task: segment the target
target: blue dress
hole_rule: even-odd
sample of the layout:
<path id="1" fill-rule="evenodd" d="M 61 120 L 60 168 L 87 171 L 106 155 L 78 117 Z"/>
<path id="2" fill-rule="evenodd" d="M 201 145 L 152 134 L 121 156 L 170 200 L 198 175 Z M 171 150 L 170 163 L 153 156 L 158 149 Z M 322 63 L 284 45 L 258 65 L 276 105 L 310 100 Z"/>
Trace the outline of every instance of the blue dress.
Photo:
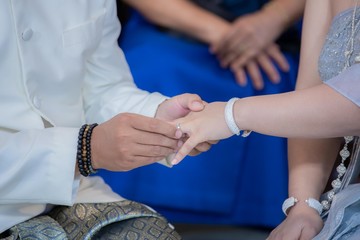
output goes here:
<path id="1" fill-rule="evenodd" d="M 282 221 L 284 216 L 281 211 L 281 204 L 287 196 L 287 147 L 285 139 L 253 133 L 247 138 L 233 137 L 222 141 L 212 147 L 210 151 L 195 157 L 188 157 L 171 169 L 158 164 L 154 164 L 124 173 L 112 173 L 101 170 L 100 174 L 114 190 L 123 196 L 150 205 L 174 223 L 197 223 L 251 225 L 274 227 Z M 168 96 L 172 96 L 183 93 L 197 93 L 206 101 L 226 101 L 234 96 L 243 97 L 284 92 L 293 90 L 297 73 L 298 59 L 297 54 L 285 53 L 291 67 L 288 73 L 281 72 L 282 82 L 278 84 L 271 84 L 264 74 L 265 86 L 263 90 L 257 91 L 250 84 L 241 88 L 235 81 L 233 74 L 229 70 L 220 68 L 217 58 L 209 53 L 208 46 L 202 43 L 167 33 L 148 22 L 136 12 L 132 12 L 127 24 L 123 26 L 123 30 L 119 43 L 124 52 L 138 87 L 152 92 L 156 91 Z M 260 6 L 250 5 L 249 12 Z M 253 4 L 257 1 L 245 1 Z"/>

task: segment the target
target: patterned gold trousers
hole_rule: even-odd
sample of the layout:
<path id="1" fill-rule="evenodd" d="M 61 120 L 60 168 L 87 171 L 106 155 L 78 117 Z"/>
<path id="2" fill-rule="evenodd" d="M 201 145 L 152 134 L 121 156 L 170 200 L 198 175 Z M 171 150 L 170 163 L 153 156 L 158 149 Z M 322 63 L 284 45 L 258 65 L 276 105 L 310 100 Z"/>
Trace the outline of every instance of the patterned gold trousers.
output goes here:
<path id="1" fill-rule="evenodd" d="M 131 240 L 177 240 L 182 238 L 167 221 L 164 217 L 145 206 L 136 202 L 125 200 L 120 202 L 108 203 L 84 203 L 76 204 L 72 207 L 60 206 L 55 207 L 49 214 L 36 217 L 15 226 L 0 236 L 0 240 L 88 240 L 92 239 L 97 240 L 101 239 L 108 240 L 120 239 Z"/>

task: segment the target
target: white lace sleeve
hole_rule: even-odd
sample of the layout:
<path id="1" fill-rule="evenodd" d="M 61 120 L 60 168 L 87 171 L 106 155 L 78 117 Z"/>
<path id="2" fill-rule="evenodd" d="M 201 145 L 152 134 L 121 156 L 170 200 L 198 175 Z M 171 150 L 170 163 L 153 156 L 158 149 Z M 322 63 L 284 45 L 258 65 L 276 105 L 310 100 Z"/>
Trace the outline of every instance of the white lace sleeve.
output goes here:
<path id="1" fill-rule="evenodd" d="M 360 64 L 354 64 L 354 65 L 344 71 L 335 77 L 330 79 L 324 83 L 326 84 L 353 102 L 358 106 L 360 107 Z"/>

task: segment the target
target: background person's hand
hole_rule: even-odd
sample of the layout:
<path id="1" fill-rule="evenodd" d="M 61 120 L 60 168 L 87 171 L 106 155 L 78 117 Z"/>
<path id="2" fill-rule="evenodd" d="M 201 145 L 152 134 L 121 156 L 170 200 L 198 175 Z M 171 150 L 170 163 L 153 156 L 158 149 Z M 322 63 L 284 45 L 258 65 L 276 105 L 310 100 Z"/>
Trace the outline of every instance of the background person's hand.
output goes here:
<path id="1" fill-rule="evenodd" d="M 180 136 L 176 137 L 176 127 L 166 121 L 154 118 L 146 117 L 141 115 L 128 113 L 122 113 L 105 122 L 94 128 L 91 140 L 91 148 L 92 164 L 95 169 L 105 169 L 113 171 L 127 171 L 142 166 L 151 164 L 160 160 L 173 153 L 177 150 Z"/>
<path id="2" fill-rule="evenodd" d="M 272 231 L 267 240 L 310 240 L 314 238 L 321 230 L 323 226 L 323 221 L 317 212 L 313 209 L 306 205 L 301 205 L 297 204 L 291 209 L 289 214 L 285 220 L 277 227 Z"/>
<path id="3" fill-rule="evenodd" d="M 248 73 L 252 83 L 255 89 L 259 90 L 263 89 L 264 85 L 264 81 L 262 77 L 261 70 L 266 74 L 271 82 L 275 84 L 280 82 L 280 75 L 278 71 L 277 67 L 282 71 L 286 72 L 289 71 L 289 64 L 285 57 L 278 47 L 276 43 L 272 43 L 264 49 L 251 59 L 244 63 L 241 54 L 231 62 L 230 67 L 235 76 L 236 80 L 241 86 L 245 86 L 247 84 L 247 80 L 246 73 Z"/>
<path id="4" fill-rule="evenodd" d="M 272 21 L 272 12 L 260 10 L 254 13 L 239 17 L 231 26 L 229 31 L 218 41 L 211 44 L 210 51 L 215 54 L 218 58 L 222 67 L 229 67 L 235 75 L 237 82 L 242 86 L 246 85 L 246 72 L 248 73 L 252 81 L 254 87 L 259 90 L 263 88 L 264 84 L 260 71 L 262 69 L 273 83 L 277 83 L 281 80 L 276 66 L 282 71 L 289 71 L 289 65 L 285 57 L 275 42 L 285 28 L 285 23 L 278 21 Z"/>
<path id="5" fill-rule="evenodd" d="M 277 24 L 277 22 L 271 21 L 271 16 L 265 11 L 259 11 L 254 13 L 242 16 L 235 20 L 230 29 L 222 39 L 211 46 L 211 51 L 218 56 L 220 62 L 223 67 L 229 67 L 231 62 L 232 62 L 241 55 L 241 59 L 240 63 L 243 64 L 263 50 L 267 46 L 271 43 L 273 43 L 283 30 L 283 26 Z"/>

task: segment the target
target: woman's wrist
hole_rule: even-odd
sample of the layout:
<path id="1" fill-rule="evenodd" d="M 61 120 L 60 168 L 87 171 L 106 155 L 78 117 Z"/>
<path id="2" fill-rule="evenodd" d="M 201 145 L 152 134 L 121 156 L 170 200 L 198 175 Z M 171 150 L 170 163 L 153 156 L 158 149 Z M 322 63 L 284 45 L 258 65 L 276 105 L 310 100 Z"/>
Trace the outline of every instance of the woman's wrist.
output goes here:
<path id="1" fill-rule="evenodd" d="M 304 206 L 313 210 L 314 210 L 320 215 L 322 214 L 323 208 L 322 204 L 316 199 L 315 198 L 299 199 L 293 196 L 288 198 L 283 202 L 282 207 L 282 209 L 283 213 L 287 216 L 289 212 L 292 208 Z"/>

